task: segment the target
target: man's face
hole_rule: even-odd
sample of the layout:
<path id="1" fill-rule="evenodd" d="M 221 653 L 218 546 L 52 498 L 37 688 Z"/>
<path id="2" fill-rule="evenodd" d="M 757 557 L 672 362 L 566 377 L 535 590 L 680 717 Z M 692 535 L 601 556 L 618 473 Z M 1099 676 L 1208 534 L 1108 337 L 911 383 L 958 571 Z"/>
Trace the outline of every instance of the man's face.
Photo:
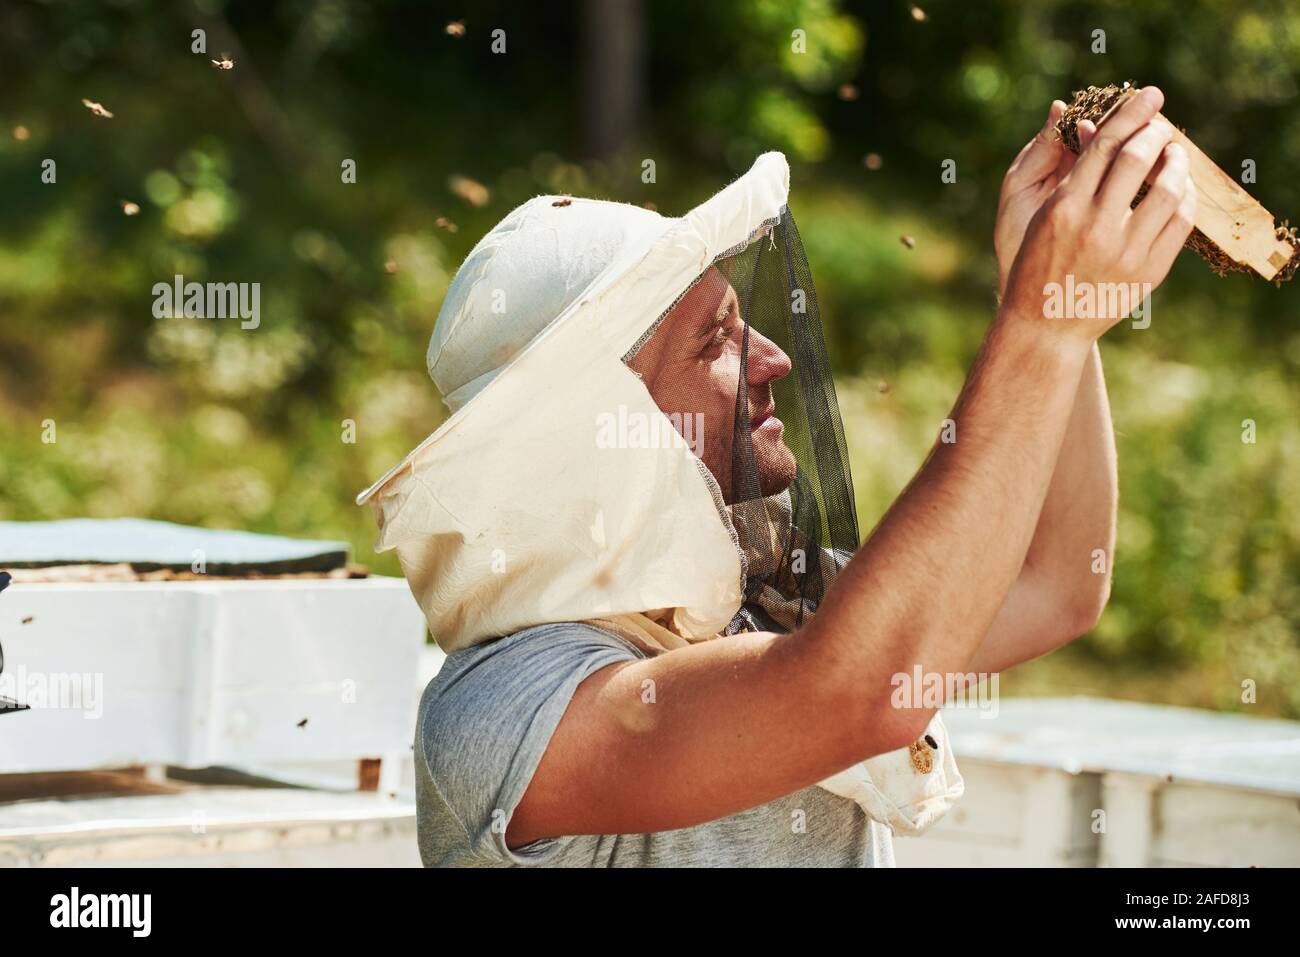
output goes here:
<path id="1" fill-rule="evenodd" d="M 713 267 L 677 304 L 628 366 L 640 374 L 654 401 L 673 422 L 703 421 L 702 459 L 720 485 L 725 501 L 731 504 L 733 435 L 736 422 L 737 389 L 741 375 L 741 347 L 744 325 L 735 291 L 720 271 Z M 784 424 L 776 417 L 770 384 L 791 372 L 791 361 L 777 345 L 751 328 L 749 332 L 744 397 L 751 426 L 753 455 L 762 494 L 773 495 L 792 485 L 796 471 L 795 457 L 783 440 Z"/>

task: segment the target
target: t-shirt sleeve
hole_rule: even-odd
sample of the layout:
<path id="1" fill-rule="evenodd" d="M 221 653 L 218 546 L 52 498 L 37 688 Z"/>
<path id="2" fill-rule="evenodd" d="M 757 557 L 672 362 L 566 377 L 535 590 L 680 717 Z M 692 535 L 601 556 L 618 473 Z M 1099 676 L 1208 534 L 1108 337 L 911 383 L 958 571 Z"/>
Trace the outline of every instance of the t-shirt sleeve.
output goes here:
<path id="1" fill-rule="evenodd" d="M 447 808 L 458 820 L 475 855 L 498 863 L 541 864 L 558 854 L 572 837 L 544 838 L 511 851 L 505 844 L 506 825 L 526 790 L 552 736 L 578 685 L 593 672 L 614 663 L 644 657 L 632 644 L 591 626 L 573 622 L 539 626 L 451 655 L 443 667 L 450 670 L 421 708 L 417 736 L 434 785 Z"/>

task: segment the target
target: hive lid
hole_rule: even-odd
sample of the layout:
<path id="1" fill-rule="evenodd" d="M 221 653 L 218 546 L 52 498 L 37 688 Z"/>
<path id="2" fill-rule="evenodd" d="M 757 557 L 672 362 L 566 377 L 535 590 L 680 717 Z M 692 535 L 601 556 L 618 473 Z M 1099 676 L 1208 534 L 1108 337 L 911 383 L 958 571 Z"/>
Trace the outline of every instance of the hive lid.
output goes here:
<path id="1" fill-rule="evenodd" d="M 348 563 L 349 549 L 347 542 L 305 540 L 234 530 L 201 528 L 151 520 L 122 518 L 114 519 L 78 519 L 44 522 L 0 522 L 0 568 L 15 569 L 84 564 L 130 564 L 137 572 L 161 569 L 191 570 L 200 558 L 207 574 L 230 575 L 251 572 L 278 573 L 327 571 L 344 567 Z"/>

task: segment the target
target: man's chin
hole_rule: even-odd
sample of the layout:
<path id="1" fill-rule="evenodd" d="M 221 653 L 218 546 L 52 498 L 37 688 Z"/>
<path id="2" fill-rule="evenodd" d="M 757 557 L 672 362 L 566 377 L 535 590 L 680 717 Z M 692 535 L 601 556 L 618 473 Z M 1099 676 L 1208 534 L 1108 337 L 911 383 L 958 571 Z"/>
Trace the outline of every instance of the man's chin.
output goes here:
<path id="1" fill-rule="evenodd" d="M 756 465 L 759 471 L 759 482 L 761 493 L 765 496 L 775 495 L 786 490 L 794 483 L 797 473 L 797 465 L 794 454 L 783 441 L 779 441 L 773 446 L 755 450 Z"/>

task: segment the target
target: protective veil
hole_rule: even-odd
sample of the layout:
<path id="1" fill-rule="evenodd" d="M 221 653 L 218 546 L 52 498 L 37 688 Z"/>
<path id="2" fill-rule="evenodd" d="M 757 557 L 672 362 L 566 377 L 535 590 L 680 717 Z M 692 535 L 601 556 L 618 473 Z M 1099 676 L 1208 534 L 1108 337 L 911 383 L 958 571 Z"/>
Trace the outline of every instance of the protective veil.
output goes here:
<path id="1" fill-rule="evenodd" d="M 380 528 L 377 550 L 394 549 L 436 641 L 447 653 L 547 622 L 588 621 L 653 654 L 747 630 L 790 632 L 806 621 L 860 542 L 846 448 L 808 263 L 787 206 L 788 168 L 783 155 L 768 152 L 750 171 L 684 217 L 673 219 L 627 204 L 540 196 L 514 210 L 473 249 L 451 283 L 429 348 L 429 370 L 453 415 L 357 501 L 370 503 Z M 919 833 L 943 815 L 964 789 L 942 721 L 936 714 L 924 736 L 907 748 L 872 758 L 819 783 L 898 832 Z M 721 320 L 724 309 L 739 311 L 739 366 L 725 423 L 693 414 L 691 395 L 653 397 L 629 363 L 655 338 Z M 783 353 L 790 371 L 767 385 L 777 421 L 754 414 L 750 364 Z M 706 442 L 725 465 L 707 468 L 701 455 Z"/>

